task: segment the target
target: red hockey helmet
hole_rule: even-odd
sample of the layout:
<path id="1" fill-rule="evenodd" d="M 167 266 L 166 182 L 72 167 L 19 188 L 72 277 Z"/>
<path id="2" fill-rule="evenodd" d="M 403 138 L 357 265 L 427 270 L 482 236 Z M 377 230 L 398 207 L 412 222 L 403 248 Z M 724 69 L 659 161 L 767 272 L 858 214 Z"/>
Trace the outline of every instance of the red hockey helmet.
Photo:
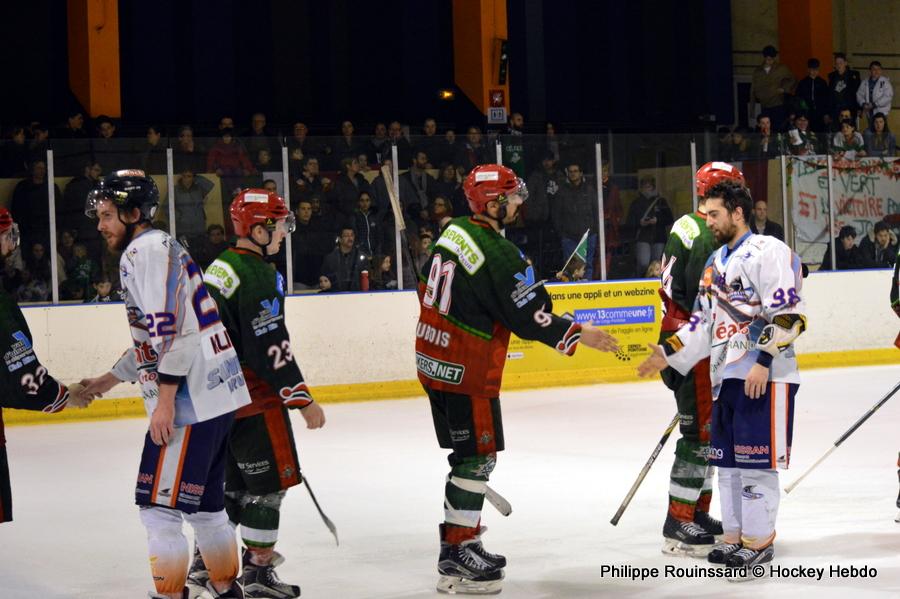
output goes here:
<path id="1" fill-rule="evenodd" d="M 295 220 L 292 213 L 288 210 L 283 199 L 275 193 L 271 193 L 263 189 L 245 189 L 235 197 L 230 208 L 230 214 L 234 227 L 235 233 L 240 237 L 249 237 L 253 226 L 257 224 L 265 226 L 270 232 L 274 231 L 278 221 L 285 220 L 287 233 L 292 233 L 295 228 Z"/>
<path id="2" fill-rule="evenodd" d="M 747 186 L 743 173 L 735 167 L 727 163 L 723 162 L 714 161 L 705 164 L 698 169 L 696 176 L 696 190 L 698 198 L 705 198 L 710 188 L 719 183 L 727 181 L 736 182 L 743 186 Z"/>
<path id="3" fill-rule="evenodd" d="M 13 244 L 13 249 L 18 246 L 19 240 L 19 234 L 18 225 L 13 220 L 11 212 L 6 208 L 0 208 L 0 235 L 10 230 L 10 238 Z"/>
<path id="4" fill-rule="evenodd" d="M 506 203 L 510 197 L 517 195 L 523 203 L 528 197 L 527 189 L 523 180 L 507 167 L 495 164 L 488 164 L 475 167 L 468 175 L 463 184 L 463 189 L 470 208 L 475 215 L 483 213 L 489 201 L 498 201 L 501 205 Z"/>

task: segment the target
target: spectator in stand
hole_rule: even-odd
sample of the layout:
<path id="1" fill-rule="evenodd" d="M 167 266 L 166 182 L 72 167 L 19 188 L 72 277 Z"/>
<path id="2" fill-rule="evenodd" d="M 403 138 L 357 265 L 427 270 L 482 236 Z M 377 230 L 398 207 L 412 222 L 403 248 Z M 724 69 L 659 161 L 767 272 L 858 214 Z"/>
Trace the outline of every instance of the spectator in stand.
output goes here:
<path id="1" fill-rule="evenodd" d="M 66 124 L 57 131 L 56 137 L 62 139 L 86 139 L 90 137 L 84 126 L 85 121 L 82 109 L 75 108 L 70 110 L 66 116 Z"/>
<path id="2" fill-rule="evenodd" d="M 321 216 L 314 215 L 313 206 L 309 199 L 301 199 L 298 204 L 296 212 L 297 216 L 296 230 L 292 235 L 292 242 L 294 277 L 295 285 L 302 289 L 308 289 L 318 287 L 321 268 L 324 256 L 330 251 L 334 244 L 334 231 L 325 228 Z"/>
<path id="3" fill-rule="evenodd" d="M 749 224 L 751 231 L 755 234 L 769 235 L 783 242 L 785 241 L 783 227 L 777 223 L 768 219 L 767 214 L 767 201 L 759 199 L 755 201 L 753 213 L 754 217 Z"/>
<path id="4" fill-rule="evenodd" d="M 429 211 L 429 218 L 427 224 L 427 230 L 431 233 L 433 238 L 438 238 L 443 231 L 444 227 L 451 221 L 454 215 L 452 205 L 449 199 L 440 194 L 436 194 L 432 202 Z"/>
<path id="5" fill-rule="evenodd" d="M 434 191 L 435 197 L 440 196 L 446 198 L 450 201 L 452 208 L 452 213 L 457 216 L 467 215 L 471 214 L 463 192 L 461 183 L 457 175 L 456 169 L 452 163 L 442 163 L 439 169 L 438 178 L 434 184 Z"/>
<path id="6" fill-rule="evenodd" d="M 203 237 L 207 234 L 207 218 L 205 208 L 206 198 L 214 187 L 212 181 L 185 168 L 177 178 L 174 188 L 174 204 L 176 231 L 178 239 L 187 239 L 190 248 L 201 242 Z"/>
<path id="7" fill-rule="evenodd" d="M 824 131 L 826 126 L 824 116 L 830 114 L 830 93 L 828 84 L 823 78 L 819 76 L 820 62 L 818 58 L 810 58 L 807 62 L 807 76 L 799 81 L 796 88 L 795 95 L 805 103 L 810 119 L 811 130 L 818 132 Z"/>
<path id="8" fill-rule="evenodd" d="M 226 232 L 224 226 L 217 224 L 207 226 L 205 238 L 190 248 L 190 254 L 203 271 L 223 252 L 227 249 L 230 245 L 226 237 Z"/>
<path id="9" fill-rule="evenodd" d="M 91 283 L 100 273 L 100 268 L 98 263 L 89 257 L 87 249 L 83 243 L 75 243 L 73 250 L 73 258 L 66 272 L 66 276 L 67 280 L 72 281 L 84 290 L 85 297 L 89 292 Z"/>
<path id="10" fill-rule="evenodd" d="M 49 148 L 49 129 L 42 123 L 36 122 L 31 125 L 32 138 L 28 144 L 29 160 L 29 164 L 36 160 L 46 160 L 47 152 Z"/>
<path id="11" fill-rule="evenodd" d="M 21 237 L 23 246 L 28 247 L 38 242 L 49 248 L 50 235 L 49 214 L 49 201 L 46 163 L 40 159 L 32 163 L 30 176 L 16 184 L 13 193 L 10 209 L 16 216 L 18 221 L 22 223 Z M 56 198 L 62 197 L 59 187 L 54 184 Z"/>
<path id="12" fill-rule="evenodd" d="M 421 228 L 419 232 L 418 238 L 413 246 L 414 250 L 413 254 L 414 270 L 415 273 L 421 273 L 425 265 L 431 257 L 432 253 L 432 245 L 434 241 L 433 233 L 427 228 Z"/>
<path id="13" fill-rule="evenodd" d="M 854 160 L 866 156 L 865 145 L 862 135 L 856 130 L 851 120 L 847 119 L 841 122 L 841 131 L 835 134 L 832 141 L 832 154 L 836 160 Z"/>
<path id="14" fill-rule="evenodd" d="M 734 162 L 746 160 L 750 158 L 752 153 L 751 146 L 750 133 L 747 128 L 738 126 L 734 130 L 730 136 L 731 143 L 726 147 L 722 159 L 728 162 Z"/>
<path id="15" fill-rule="evenodd" d="M 834 241 L 834 246 L 838 248 L 835 257 L 837 270 L 847 270 L 862 269 L 867 267 L 867 263 L 860 249 L 855 245 L 855 241 L 857 234 L 855 228 L 849 225 L 845 225 L 840 229 L 838 237 Z M 819 270 L 831 270 L 831 252 L 832 244 L 829 243 L 820 266 Z"/>
<path id="16" fill-rule="evenodd" d="M 581 167 L 577 160 L 571 158 L 565 161 L 567 178 L 561 184 L 551 207 L 551 214 L 555 229 L 560 236 L 562 253 L 567 258 L 575 250 L 585 231 L 589 230 L 586 263 L 585 278 L 592 279 L 594 258 L 597 241 L 597 229 L 598 221 L 596 188 L 585 180 Z"/>
<path id="17" fill-rule="evenodd" d="M 554 155 L 556 160 L 559 161 L 560 151 L 560 142 L 556 130 L 555 124 L 551 122 L 546 122 L 546 150 Z"/>
<path id="18" fill-rule="evenodd" d="M 74 259 L 74 248 L 77 232 L 72 229 L 63 229 L 58 233 L 57 256 L 58 262 L 63 272 L 67 271 Z"/>
<path id="19" fill-rule="evenodd" d="M 460 142 L 457 137 L 456 133 L 453 129 L 449 129 L 444 133 L 443 141 L 440 147 L 439 155 L 444 156 L 447 163 L 458 165 L 463 162 L 463 149 Z"/>
<path id="20" fill-rule="evenodd" d="M 661 266 L 661 260 L 654 260 L 649 264 L 647 269 L 644 275 L 644 278 L 659 280 L 662 271 Z"/>
<path id="21" fill-rule="evenodd" d="M 898 241 L 887 222 L 883 220 L 875 224 L 873 232 L 865 236 L 859 244 L 859 250 L 868 268 L 886 268 L 893 269 L 898 255 Z"/>
<path id="22" fill-rule="evenodd" d="M 235 127 L 234 119 L 230 116 L 221 116 L 217 129 L 220 135 L 223 130 L 228 129 L 234 131 Z"/>
<path id="23" fill-rule="evenodd" d="M 224 203 L 230 206 L 230 199 L 241 189 L 244 178 L 248 176 L 254 172 L 254 168 L 244 148 L 234 137 L 233 129 L 225 128 L 220 131 L 221 136 L 219 141 L 213 146 L 207 157 L 207 172 L 214 173 L 222 179 L 223 195 Z"/>
<path id="24" fill-rule="evenodd" d="M 13 126 L 9 132 L 8 140 L 0 146 L 2 153 L 0 157 L 0 177 L 5 178 L 18 178 L 27 176 L 29 169 L 29 153 L 28 146 L 26 142 L 26 135 L 24 127 L 18 126 Z"/>
<path id="25" fill-rule="evenodd" d="M 845 120 L 850 120 L 855 123 L 856 120 L 852 112 L 848 107 L 839 111 L 837 120 L 832 120 L 829 131 L 832 135 L 827 138 L 830 140 L 834 133 L 840 133 L 841 129 L 841 123 Z"/>
<path id="26" fill-rule="evenodd" d="M 179 128 L 177 144 L 173 151 L 174 172 L 181 172 L 184 170 L 189 170 L 194 173 L 205 172 L 207 162 L 204 153 L 199 144 L 194 137 L 194 132 L 192 127 L 188 125 L 184 125 Z"/>
<path id="27" fill-rule="evenodd" d="M 756 68 L 752 76 L 750 95 L 751 100 L 760 103 L 763 110 L 767 112 L 774 123 L 779 125 L 786 120 L 787 115 L 784 104 L 784 95 L 793 91 L 795 80 L 793 75 L 787 66 L 777 61 L 778 52 L 774 46 L 769 45 L 762 50 L 763 60 L 762 64 Z"/>
<path id="28" fill-rule="evenodd" d="M 129 140 L 121 140 L 116 137 L 116 126 L 110 117 L 101 114 L 95 121 L 97 134 L 93 142 L 93 148 L 94 158 L 103 165 L 110 172 L 134 167 L 136 158 L 131 150 Z"/>
<path id="29" fill-rule="evenodd" d="M 522 135 L 524 131 L 524 116 L 519 112 L 512 112 L 508 118 L 507 129 L 506 134 L 511 135 Z"/>
<path id="30" fill-rule="evenodd" d="M 604 159 L 602 166 L 602 185 L 604 201 L 604 221 L 606 252 L 606 260 L 607 270 L 611 266 L 613 257 L 621 253 L 620 228 L 624 216 L 619 187 L 610 182 L 610 165 L 608 159 Z"/>
<path id="31" fill-rule="evenodd" d="M 396 144 L 398 153 L 398 165 L 409 165 L 413 157 L 412 148 L 410 143 L 407 138 L 403 135 L 403 129 L 400 121 L 392 121 L 388 127 L 388 135 L 390 143 L 386 148 L 387 156 L 382 156 L 382 163 L 387 158 L 392 158 L 392 151 L 390 144 Z"/>
<path id="32" fill-rule="evenodd" d="M 757 133 L 752 140 L 750 152 L 752 157 L 766 159 L 776 157 L 781 153 L 775 136 L 772 130 L 771 118 L 765 112 L 757 118 Z"/>
<path id="33" fill-rule="evenodd" d="M 251 127 L 245 134 L 242 140 L 247 150 L 248 155 L 257 158 L 261 150 L 266 150 L 269 154 L 270 159 L 272 166 L 265 169 L 271 171 L 279 170 L 281 160 L 280 145 L 276 138 L 276 134 L 267 128 L 267 120 L 265 114 L 261 112 L 257 112 L 252 115 L 251 120 Z"/>
<path id="34" fill-rule="evenodd" d="M 50 298 L 51 288 L 51 264 L 46 244 L 41 243 L 34 243 L 29 246 L 29 251 L 24 254 L 23 277 L 22 283 L 25 289 L 20 293 L 24 301 L 45 301 Z"/>
<path id="35" fill-rule="evenodd" d="M 428 208 L 435 192 L 436 180 L 427 172 L 428 158 L 424 151 L 415 151 L 414 157 L 407 172 L 401 175 L 401 179 L 406 178 L 416 193 L 416 200 L 412 205 L 406 206 L 408 217 L 420 225 L 428 220 Z"/>
<path id="36" fill-rule="evenodd" d="M 352 225 L 343 225 L 340 231 L 339 242 L 332 252 L 324 258 L 320 275 L 327 277 L 330 284 L 330 290 L 340 292 L 360 290 L 360 273 L 368 267 L 368 260 L 355 245 L 355 235 Z"/>
<path id="37" fill-rule="evenodd" d="M 102 173 L 102 169 L 99 163 L 91 161 L 83 166 L 82 174 L 74 178 L 67 183 L 62 197 L 57 202 L 57 215 L 58 227 L 63 226 L 74 230 L 77 241 L 83 243 L 87 247 L 89 255 L 95 260 L 99 260 L 101 248 L 100 237 L 95 221 L 87 217 L 84 212 L 85 202 L 88 194 L 99 181 Z"/>
<path id="38" fill-rule="evenodd" d="M 59 293 L 61 301 L 78 303 L 85 301 L 84 288 L 74 281 L 68 280 L 59 282 Z"/>
<path id="39" fill-rule="evenodd" d="M 112 282 L 109 276 L 101 273 L 92 279 L 92 287 L 94 292 L 92 296 L 83 303 L 105 303 L 122 301 L 121 297 L 118 290 L 114 290 Z"/>
<path id="40" fill-rule="evenodd" d="M 626 224 L 629 230 L 633 232 L 635 244 L 635 266 L 634 277 L 641 277 L 646 271 L 651 261 L 661 259 L 670 229 L 674 221 L 674 217 L 666 199 L 658 194 L 655 177 L 647 175 L 642 177 L 640 181 L 640 195 L 634 200 L 629 208 Z"/>
<path id="41" fill-rule="evenodd" d="M 316 154 L 314 140 L 308 137 L 308 128 L 306 124 L 298 121 L 293 124 L 292 129 L 292 136 L 287 141 L 287 146 L 290 154 L 300 149 L 299 159 L 301 160 L 307 156 L 312 156 Z"/>
<path id="42" fill-rule="evenodd" d="M 437 124 L 435 118 L 426 118 L 423 124 L 423 134 L 420 139 L 416 140 L 415 149 L 422 151 L 428 156 L 429 162 L 427 166 L 428 169 L 435 169 L 440 164 L 450 159 L 446 154 L 444 147 L 446 145 L 441 137 L 437 135 Z"/>
<path id="43" fill-rule="evenodd" d="M 374 257 L 371 262 L 370 275 L 370 288 L 373 290 L 388 290 L 397 289 L 396 273 L 392 265 L 392 256 L 379 254 Z"/>
<path id="44" fill-rule="evenodd" d="M 330 191 L 331 187 L 331 180 L 320 176 L 319 161 L 315 156 L 307 156 L 304 162 L 300 177 L 294 181 L 296 194 L 298 198 L 304 198 L 308 199 L 315 195 L 320 197 Z"/>
<path id="45" fill-rule="evenodd" d="M 381 224 L 378 220 L 372 207 L 372 197 L 368 191 L 364 190 L 358 194 L 357 207 L 353 214 L 353 226 L 357 245 L 363 254 L 371 257 L 381 252 L 382 240 Z"/>
<path id="46" fill-rule="evenodd" d="M 143 170 L 148 174 L 153 175 L 163 175 L 167 173 L 167 162 L 166 143 L 162 141 L 162 129 L 156 125 L 151 125 L 147 128 L 146 135 L 147 142 L 142 151 L 142 157 L 141 162 Z"/>
<path id="47" fill-rule="evenodd" d="M 833 121 L 840 122 L 844 117 L 838 114 L 843 110 L 848 108 L 851 112 L 850 119 L 855 120 L 857 105 L 857 92 L 860 85 L 860 72 L 849 68 L 845 53 L 839 52 L 834 54 L 834 70 L 828 76 L 828 82 L 830 93 L 830 107 L 832 112 L 830 117 L 825 119 L 827 125 L 831 125 Z"/>
<path id="48" fill-rule="evenodd" d="M 257 182 L 261 185 L 262 181 L 262 177 L 269 173 L 277 172 L 280 168 L 274 163 L 272 154 L 269 149 L 259 149 L 254 157 L 254 166 L 256 173 L 256 182 L 253 183 L 253 187 L 257 187 Z"/>
<path id="49" fill-rule="evenodd" d="M 357 159 L 359 153 L 363 150 L 363 146 L 354 135 L 355 128 L 351 121 L 346 120 L 341 123 L 341 135 L 335 144 L 333 151 L 333 159 L 343 164 L 343 159 Z"/>
<path id="50" fill-rule="evenodd" d="M 84 128 L 84 119 L 83 112 L 78 108 L 74 108 L 67 113 L 66 124 L 55 131 L 53 144 L 55 168 L 54 172 L 58 176 L 74 176 L 79 175 L 85 162 L 93 159 L 89 134 Z"/>
<path id="51" fill-rule="evenodd" d="M 482 132 L 477 126 L 470 126 L 467 130 L 467 134 L 462 157 L 462 166 L 466 174 L 476 166 L 483 164 L 491 164 L 496 163 L 496 154 L 491 155 L 491 148 L 486 147 L 483 143 Z"/>
<path id="52" fill-rule="evenodd" d="M 44 302 L 49 301 L 51 294 L 50 283 L 49 279 L 44 279 L 36 277 L 30 270 L 26 269 L 21 271 L 20 276 L 20 284 L 16 291 L 15 295 L 18 302 Z"/>
<path id="53" fill-rule="evenodd" d="M 891 108 L 894 91 L 890 80 L 882 74 L 882 64 L 877 60 L 871 62 L 869 66 L 870 77 L 861 83 L 857 90 L 856 99 L 864 117 L 870 119 L 873 114 L 878 113 L 888 116 Z"/>
<path id="54" fill-rule="evenodd" d="M 357 208 L 361 192 L 368 193 L 370 187 L 365 177 L 360 174 L 358 158 L 352 157 L 346 157 L 341 160 L 341 167 L 340 174 L 334 183 L 329 199 L 333 209 L 338 213 L 341 219 L 352 219 Z"/>
<path id="55" fill-rule="evenodd" d="M 886 117 L 881 113 L 877 113 L 871 118 L 870 125 L 864 132 L 865 151 L 867 156 L 874 157 L 893 157 L 896 153 L 896 139 L 893 133 L 889 130 Z"/>
<path id="56" fill-rule="evenodd" d="M 815 133 L 809 129 L 809 121 L 806 113 L 801 113 L 796 116 L 793 128 L 788 133 L 790 148 L 790 152 L 795 155 L 804 155 L 817 154 L 819 151 L 819 140 Z"/>
<path id="57" fill-rule="evenodd" d="M 385 231 L 393 235 L 394 227 L 394 217 L 383 174 L 379 174 L 372 182 L 371 189 L 376 213 L 379 219 L 384 223 Z M 418 202 L 418 196 L 408 177 L 401 176 L 396 179 L 399 190 L 399 201 L 401 209 L 406 211 L 406 207 L 414 205 Z M 392 161 L 389 159 L 384 161 L 384 166 L 392 169 Z"/>
<path id="58" fill-rule="evenodd" d="M 367 153 L 370 162 L 377 164 L 381 164 L 386 160 L 391 158 L 391 143 L 387 131 L 386 124 L 378 122 L 374 129 L 374 134 L 368 142 Z"/>
<path id="59" fill-rule="evenodd" d="M 551 207 L 563 176 L 558 169 L 556 155 L 547 149 L 541 162 L 541 167 L 530 175 L 527 181 L 527 187 L 529 194 L 527 205 L 524 209 L 527 240 L 527 255 L 531 256 L 538 273 L 544 273 L 543 256 L 547 239 L 551 212 Z"/>
<path id="60" fill-rule="evenodd" d="M 278 183 L 273 179 L 266 179 L 261 183 L 261 188 L 265 190 L 268 193 L 273 193 L 280 196 L 283 195 L 279 192 Z"/>

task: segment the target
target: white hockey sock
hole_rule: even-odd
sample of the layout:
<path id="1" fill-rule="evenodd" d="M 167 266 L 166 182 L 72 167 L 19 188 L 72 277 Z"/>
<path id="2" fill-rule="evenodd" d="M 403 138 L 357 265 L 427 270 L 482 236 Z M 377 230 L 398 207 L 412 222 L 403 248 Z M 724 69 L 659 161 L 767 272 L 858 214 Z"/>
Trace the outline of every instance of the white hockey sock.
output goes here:
<path id="1" fill-rule="evenodd" d="M 224 510 L 214 512 L 200 512 L 184 515 L 194 530 L 200 552 L 209 573 L 210 580 L 218 587 L 228 585 L 237 577 L 239 564 L 238 551 L 234 530 L 229 523 L 227 515 Z"/>
<path id="2" fill-rule="evenodd" d="M 745 546 L 757 549 L 768 545 L 775 537 L 775 525 L 780 498 L 778 471 L 771 469 L 743 469 L 741 473 L 743 485 L 742 494 L 742 540 Z"/>
<path id="3" fill-rule="evenodd" d="M 741 491 L 742 483 L 741 472 L 736 468 L 717 467 L 723 531 L 727 542 L 738 543 L 740 539 L 742 528 L 742 506 Z"/>
<path id="4" fill-rule="evenodd" d="M 156 590 L 159 594 L 168 594 L 181 593 L 186 581 L 190 557 L 188 542 L 182 531 L 182 513 L 177 510 L 159 507 L 146 507 L 140 509 L 140 517 L 147 531 L 151 570 Z"/>

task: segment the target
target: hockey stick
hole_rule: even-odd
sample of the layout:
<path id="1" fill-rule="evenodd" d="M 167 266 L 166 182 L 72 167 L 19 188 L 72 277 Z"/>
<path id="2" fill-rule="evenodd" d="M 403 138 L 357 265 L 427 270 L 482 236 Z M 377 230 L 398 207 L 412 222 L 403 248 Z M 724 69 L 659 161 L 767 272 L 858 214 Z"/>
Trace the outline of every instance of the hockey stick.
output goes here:
<path id="1" fill-rule="evenodd" d="M 511 504 L 502 496 L 489 486 L 486 486 L 485 499 L 501 514 L 506 517 L 507 517 L 511 514 L 512 510 Z"/>
<path id="2" fill-rule="evenodd" d="M 613 517 L 609 522 L 614 526 L 616 526 L 627 507 L 666 443 L 670 435 L 679 422 L 679 414 L 676 414 L 664 432 L 662 437 L 644 466 Z"/>
<path id="3" fill-rule="evenodd" d="M 785 493 L 789 493 L 814 469 L 822 462 L 880 408 L 900 389 L 900 381 L 890 391 L 871 408 L 833 444 L 833 446 L 804 472 L 799 478 L 784 488 Z"/>
<path id="4" fill-rule="evenodd" d="M 418 275 L 408 241 L 406 233 L 406 225 L 402 210 L 402 207 L 395 191 L 393 174 L 387 165 L 382 165 L 381 171 L 390 201 L 396 224 L 400 232 L 400 243 L 405 251 L 403 257 L 413 274 L 414 288 L 418 283 Z M 399 281 L 400 287 L 404 283 Z"/>
<path id="5" fill-rule="evenodd" d="M 336 545 L 339 546 L 339 541 L 336 527 L 332 521 L 325 514 L 319 504 L 309 484 L 308 478 L 304 473 L 303 478 L 304 484 L 320 516 L 328 529 L 334 536 L 336 541 Z"/>

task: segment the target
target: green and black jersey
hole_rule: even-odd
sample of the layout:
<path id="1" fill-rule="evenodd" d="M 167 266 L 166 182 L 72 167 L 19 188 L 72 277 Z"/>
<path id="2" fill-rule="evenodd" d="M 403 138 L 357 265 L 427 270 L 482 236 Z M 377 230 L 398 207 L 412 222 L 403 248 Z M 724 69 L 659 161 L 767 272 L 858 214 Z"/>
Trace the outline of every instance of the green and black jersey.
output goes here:
<path id="1" fill-rule="evenodd" d="M 237 351 L 252 400 L 251 404 L 236 412 L 239 419 L 282 404 L 292 407 L 304 407 L 313 401 L 292 352 L 289 335 L 284 322 L 285 296 L 283 277 L 257 253 L 239 248 L 232 248 L 224 252 L 205 270 L 204 281 L 209 292 L 218 305 L 220 316 Z"/>
<path id="2" fill-rule="evenodd" d="M 703 271 L 709 257 L 719 245 L 710 229 L 706 225 L 705 217 L 699 213 L 692 213 L 680 217 L 673 225 L 664 250 L 661 268 L 661 279 L 664 315 L 662 325 L 661 337 L 666 337 L 689 319 L 693 309 Z"/>
<path id="3" fill-rule="evenodd" d="M 476 396 L 493 397 L 498 395 L 511 331 L 523 339 L 540 341 L 567 355 L 573 354 L 581 335 L 581 325 L 552 314 L 552 301 L 541 280 L 536 280 L 535 271 L 516 246 L 498 233 L 487 223 L 467 217 L 451 220 L 435 243 L 433 257 L 423 268 L 419 283 L 420 315 L 416 333 L 416 360 L 419 379 L 428 388 Z"/>
<path id="4" fill-rule="evenodd" d="M 67 388 L 52 377 L 40 363 L 34 351 L 31 332 L 21 310 L 13 298 L 0 288 L 0 350 L 3 354 L 4 364 L 0 372 L 0 447 L 5 443 L 2 416 L 2 407 L 48 412 L 53 413 L 62 410 L 66 406 L 69 397 Z"/>

